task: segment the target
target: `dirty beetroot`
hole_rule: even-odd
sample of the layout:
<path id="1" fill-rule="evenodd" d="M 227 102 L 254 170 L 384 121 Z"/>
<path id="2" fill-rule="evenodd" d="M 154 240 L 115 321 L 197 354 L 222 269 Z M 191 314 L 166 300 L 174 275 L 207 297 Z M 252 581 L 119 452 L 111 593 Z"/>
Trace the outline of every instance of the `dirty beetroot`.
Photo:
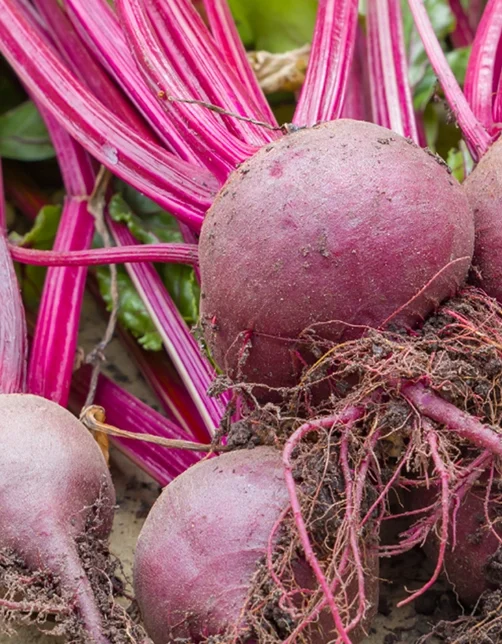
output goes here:
<path id="1" fill-rule="evenodd" d="M 502 254 L 502 229 L 500 225 L 500 210 L 502 202 L 502 148 L 500 142 L 494 144 L 482 158 L 474 170 L 466 179 L 464 185 L 466 193 L 474 213 L 476 236 L 473 264 L 475 280 L 488 295 L 502 301 L 502 264 L 500 258 Z"/>
<path id="2" fill-rule="evenodd" d="M 377 556 L 396 556 L 428 541 L 436 567 L 430 580 L 402 603 L 419 598 L 437 580 L 445 561 L 452 561 L 456 500 L 466 499 L 482 474 L 491 471 L 502 452 L 494 426 L 498 421 L 492 410 L 500 394 L 502 311 L 484 292 L 464 287 L 474 247 L 474 216 L 463 189 L 436 157 L 386 129 L 370 124 L 342 120 L 293 132 L 257 152 L 230 176 L 207 215 L 200 238 L 202 328 L 210 350 L 240 397 L 239 440 L 231 422 L 221 428 L 232 446 L 274 445 L 277 467 L 285 479 L 277 489 L 288 494 L 282 509 L 262 496 L 276 488 L 266 468 L 242 490 L 236 482 L 240 466 L 260 458 L 261 447 L 218 457 L 190 469 L 167 488 L 149 518 L 140 539 L 135 566 L 135 587 L 148 632 L 160 643 L 164 632 L 194 641 L 325 642 L 336 633 L 340 642 L 359 642 L 367 633 L 376 604 Z M 429 494 L 422 513 L 403 510 L 411 525 L 394 543 L 378 545 L 381 521 L 392 519 L 388 496 L 399 487 Z M 251 564 L 247 549 L 260 507 L 264 514 Z M 212 571 L 220 555 L 226 563 L 216 580 Z M 238 516 L 225 521 L 220 513 L 235 507 Z M 168 582 L 174 576 L 184 580 L 179 592 Z M 203 525 L 203 536 L 192 534 L 193 526 Z M 486 588 L 481 567 L 479 588 Z"/>
<path id="3" fill-rule="evenodd" d="M 501 515 L 499 483 L 489 485 L 485 475 L 484 480 L 479 481 L 464 495 L 455 511 L 455 523 L 449 529 L 449 543 L 455 543 L 455 548 L 449 548 L 445 554 L 444 563 L 445 572 L 459 599 L 466 607 L 473 607 L 484 593 L 500 588 L 502 580 L 502 566 L 500 546 L 501 538 L 500 519 Z M 436 534 L 432 533 L 424 545 L 425 552 L 431 560 L 437 559 L 441 542 Z M 431 503 L 437 494 L 437 489 L 414 494 L 420 504 Z"/>
<path id="4" fill-rule="evenodd" d="M 200 261 L 202 281 L 201 316 L 206 340 L 217 363 L 234 379 L 276 387 L 295 385 L 308 357 L 302 333 L 311 330 L 331 341 L 342 341 L 361 334 L 366 326 L 377 328 L 389 324 L 409 327 L 420 323 L 445 299 L 453 295 L 464 280 L 472 258 L 474 234 L 472 212 L 461 187 L 435 155 L 429 154 L 404 138 L 374 124 L 342 119 L 294 132 L 265 147 L 234 171 L 216 198 L 205 219 L 200 240 Z"/>
<path id="5" fill-rule="evenodd" d="M 285 543 L 290 541 L 292 532 L 281 524 L 289 503 L 280 454 L 275 448 L 258 447 L 250 451 L 240 450 L 197 464 L 169 485 L 154 506 L 143 528 L 137 546 L 135 561 L 135 592 L 149 634 L 157 644 L 178 639 L 199 642 L 224 634 L 222 642 L 231 640 L 268 642 L 281 635 L 286 637 L 295 621 L 293 607 L 298 615 L 305 611 L 316 585 L 316 580 L 305 559 L 300 555 L 287 562 L 289 569 L 282 582 L 290 588 L 291 601 L 281 608 L 273 591 L 267 596 L 262 582 L 270 573 L 268 567 L 275 568 Z M 331 641 L 334 625 L 327 610 L 303 634 L 311 642 L 319 644 Z M 370 588 L 371 617 L 377 604 L 378 588 L 378 561 L 374 553 L 368 555 L 368 579 Z M 348 586 L 352 601 L 357 593 L 357 588 Z M 360 630 L 351 641 L 359 642 L 364 632 Z M 166 552 L 176 551 L 176 557 L 166 557 Z"/>
<path id="6" fill-rule="evenodd" d="M 149 515 L 138 544 L 134 571 L 136 596 L 146 627 L 155 643 L 266 644 L 356 644 L 368 634 L 378 601 L 379 557 L 394 557 L 423 544 L 434 565 L 430 580 L 400 603 L 419 599 L 445 570 L 466 605 L 481 595 L 483 622 L 465 620 L 461 637 L 476 644 L 487 640 L 497 608 L 498 516 L 501 445 L 499 408 L 502 397 L 502 309 L 499 305 L 495 191 L 499 181 L 494 146 L 463 188 L 437 156 L 419 147 L 399 5 L 371 4 L 365 33 L 357 28 L 357 2 L 320 1 L 309 66 L 291 126 L 279 127 L 255 80 L 224 4 L 205 2 L 212 37 L 190 2 L 116 0 L 114 13 L 106 4 L 66 0 L 68 25 L 57 20 L 57 5 L 36 0 L 42 21 L 16 0 L 0 0 L 0 42 L 3 53 L 34 97 L 97 161 L 181 220 L 188 241 L 200 233 L 201 327 L 206 347 L 222 373 L 212 388 L 227 398 L 205 398 L 213 374 L 149 267 L 132 268 L 135 284 L 208 429 L 221 456 L 206 458 L 170 483 Z M 0 489 L 6 501 L 0 504 L 0 609 L 5 622 L 26 614 L 57 621 L 55 632 L 74 642 L 115 643 L 143 638 L 114 601 L 106 543 L 113 516 L 114 493 L 106 464 L 91 436 L 64 410 L 38 397 L 0 396 L 2 424 Z M 9 312 L 17 343 L 0 333 L 0 355 L 10 355 L 13 384 L 0 383 L 2 393 L 32 387 L 37 351 L 32 352 L 26 380 L 24 356 L 19 306 Z M 82 54 L 71 25 L 77 23 L 92 51 L 155 130 L 153 134 L 91 64 L 72 65 Z M 491 139 L 464 105 L 466 119 L 457 113 L 462 94 L 441 80 L 447 100 L 456 96 L 454 114 L 475 133 L 467 143 L 473 154 L 486 150 Z M 413 0 L 409 4 L 435 73 L 439 54 L 429 51 L 433 29 L 424 38 L 424 6 Z M 353 80 L 360 89 L 369 80 L 371 114 L 345 100 Z M 44 370 L 53 385 L 70 376 L 74 349 L 66 342 L 68 360 Z M 368 49 L 368 79 L 349 68 L 357 42 Z M 59 153 L 63 176 L 85 175 L 79 148 L 73 160 Z M 396 518 L 407 520 L 407 528 L 390 542 L 381 540 L 382 524 Z M 38 316 L 51 328 L 77 330 L 78 306 L 73 305 L 74 322 L 48 324 L 49 297 Z M 390 500 L 401 493 L 416 500 L 395 510 Z M 95 184 L 92 169 L 88 186 L 67 191 L 80 199 Z M 110 224 L 117 244 L 128 243 L 123 229 Z M 371 118 L 402 131 L 409 139 L 366 121 Z M 472 277 L 484 291 L 465 285 L 474 258 Z M 472 535 L 465 512 L 475 521 L 474 543 L 467 544 Z M 394 59 L 390 70 L 379 69 L 379 59 Z M 43 347 L 40 318 L 34 346 Z M 463 577 L 467 569 L 475 579 L 467 589 Z M 347 111 L 360 120 L 336 119 Z"/>
<path id="7" fill-rule="evenodd" d="M 64 635 L 68 641 L 91 641 L 96 644 L 126 641 L 126 630 L 134 634 L 138 629 L 115 602 L 109 584 L 115 573 L 116 564 L 111 559 L 106 545 L 113 521 L 115 493 L 106 462 L 95 440 L 72 414 L 55 403 L 30 394 L 1 394 L 0 399 L 0 586 L 4 591 L 0 603 L 0 616 L 4 626 L 27 614 L 38 615 L 39 622 L 50 617 L 58 620 L 53 633 Z"/>

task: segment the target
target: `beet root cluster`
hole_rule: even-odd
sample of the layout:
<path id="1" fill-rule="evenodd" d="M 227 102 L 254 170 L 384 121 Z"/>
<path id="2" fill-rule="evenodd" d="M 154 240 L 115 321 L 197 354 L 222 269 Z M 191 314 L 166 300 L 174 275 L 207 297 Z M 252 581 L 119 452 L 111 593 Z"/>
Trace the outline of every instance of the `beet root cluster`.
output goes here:
<path id="1" fill-rule="evenodd" d="M 261 149 L 231 175 L 208 213 L 199 242 L 202 281 L 201 328 L 209 351 L 224 373 L 220 386 L 231 386 L 234 404 L 220 430 L 232 452 L 192 468 L 164 492 L 146 525 L 140 541 L 135 578 L 140 606 L 155 643 L 164 642 L 164 632 L 196 642 L 360 642 L 367 635 L 378 599 L 378 561 L 422 545 L 434 564 L 430 581 L 401 602 L 410 603 L 432 586 L 444 569 L 465 606 L 496 587 L 499 537 L 498 461 L 502 451 L 499 432 L 502 371 L 502 308 L 485 292 L 466 285 L 474 253 L 479 255 L 480 236 L 466 192 L 439 159 L 392 132 L 371 124 L 343 120 L 297 131 Z M 408 526 L 391 542 L 380 540 L 383 523 L 399 519 Z M 176 592 L 166 581 L 176 575 L 182 579 L 184 592 Z M 469 567 L 477 582 L 467 585 L 462 577 Z M 239 411 L 239 423 L 231 423 L 231 411 Z M 158 600 L 147 590 L 154 579 Z M 253 565 L 249 565 L 249 546 L 254 547 Z M 476 630 L 462 623 L 470 638 Z M 470 523 L 462 518 L 477 509 Z M 176 558 L 161 554 L 173 551 L 176 541 Z M 213 577 L 221 565 L 221 579 Z"/>

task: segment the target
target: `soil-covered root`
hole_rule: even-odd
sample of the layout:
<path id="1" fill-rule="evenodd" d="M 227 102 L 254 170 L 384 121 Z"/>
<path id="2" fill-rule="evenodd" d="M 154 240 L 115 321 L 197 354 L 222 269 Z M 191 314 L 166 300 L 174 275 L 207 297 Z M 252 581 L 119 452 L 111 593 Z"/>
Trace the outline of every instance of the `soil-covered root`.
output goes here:
<path id="1" fill-rule="evenodd" d="M 471 613 L 463 615 L 453 621 L 441 621 L 435 627 L 432 633 L 447 644 L 499 644 L 502 640 L 502 589 L 484 592 L 474 609 Z M 419 644 L 426 644 L 429 636 L 425 636 Z"/>
<path id="2" fill-rule="evenodd" d="M 290 503 L 278 519 L 271 533 L 266 555 L 253 580 L 245 611 L 246 619 L 256 640 L 265 644 L 304 642 L 322 643 L 332 641 L 336 632 L 340 642 L 360 642 L 367 633 L 378 606 L 378 556 L 379 524 L 374 502 L 376 497 L 374 492 L 376 456 L 374 450 L 379 437 L 376 433 L 361 443 L 353 426 L 360 413 L 351 411 L 339 417 L 327 417 L 317 423 L 306 423 L 300 426 L 286 442 L 283 452 L 283 462 Z"/>
<path id="3" fill-rule="evenodd" d="M 59 630 L 64 630 L 68 641 L 101 644 L 131 641 L 128 632 L 133 627 L 125 612 L 112 601 L 115 574 L 106 554 L 106 544 L 111 530 L 115 505 L 115 492 L 107 464 L 97 443 L 83 425 L 70 412 L 53 402 L 30 394 L 1 394 L 0 399 L 0 551 L 8 563 L 0 570 L 0 586 L 3 590 L 3 609 L 10 624 L 13 617 L 36 614 L 40 620 L 46 618 L 54 607 Z"/>
<path id="4" fill-rule="evenodd" d="M 17 624 L 26 623 L 40 627 L 43 632 L 62 637 L 71 644 L 89 644 L 89 634 L 80 617 L 75 596 L 68 592 L 51 570 L 45 569 L 34 571 L 28 567 L 19 555 L 8 549 L 0 549 L 0 631 L 10 635 L 15 633 Z M 112 644 L 151 643 L 139 621 L 139 616 L 131 599 L 129 585 L 122 572 L 120 561 L 110 553 L 107 541 L 96 536 L 90 528 L 84 535 L 76 540 L 76 546 L 83 570 L 89 583 L 102 619 L 104 637 Z"/>
<path id="5" fill-rule="evenodd" d="M 351 455 L 360 451 L 351 449 L 346 454 L 347 463 L 339 461 L 336 444 L 345 441 L 337 434 L 341 427 L 348 430 L 351 418 L 327 419 L 319 426 L 304 426 L 282 450 L 266 447 L 235 451 L 198 464 L 183 474 L 166 488 L 149 515 L 139 539 L 135 559 L 135 590 L 148 632 L 156 644 L 168 641 L 278 644 L 284 642 L 322 644 L 339 639 L 346 644 L 358 643 L 367 631 L 378 602 L 378 542 L 377 525 L 371 517 L 363 524 L 373 499 L 369 478 L 374 462 L 372 457 L 357 462 Z M 350 513 L 346 508 L 343 497 L 349 487 L 351 491 Z"/>
<path id="6" fill-rule="evenodd" d="M 333 642 L 348 644 L 360 641 L 370 624 L 378 587 L 377 555 L 392 557 L 422 544 L 434 535 L 439 545 L 432 579 L 402 602 L 411 602 L 425 592 L 441 574 L 455 524 L 456 503 L 467 495 L 502 454 L 500 431 L 502 391 L 502 307 L 479 290 L 468 288 L 444 305 L 417 330 L 367 330 L 363 337 L 335 345 L 309 332 L 310 350 L 319 357 L 315 365 L 307 369 L 300 385 L 290 390 L 272 390 L 279 402 L 260 405 L 250 383 L 233 385 L 242 420 L 232 425 L 231 408 L 221 430 L 231 447 L 241 451 L 243 462 L 255 459 L 261 444 L 281 450 L 280 470 L 287 492 L 286 502 L 275 513 L 256 557 L 247 593 L 237 617 L 222 630 L 176 635 L 197 642 L 287 644 Z M 197 484 L 185 485 L 180 504 L 164 501 L 165 513 L 150 521 L 163 531 L 163 545 L 149 534 L 158 552 L 149 554 L 152 564 L 142 582 L 146 589 L 152 580 L 158 583 L 152 595 L 158 599 L 165 585 L 159 582 L 161 572 L 171 580 L 174 570 L 184 574 L 185 567 L 178 559 L 179 539 L 201 514 L 218 523 L 218 543 L 213 551 L 224 557 L 226 544 L 238 549 L 239 545 L 223 536 L 226 522 L 230 522 L 221 479 L 209 486 L 204 476 Z M 397 488 L 434 490 L 430 503 L 418 510 L 402 509 L 411 526 L 392 544 L 378 544 L 381 523 L 396 517 L 389 500 Z M 199 599 L 180 608 L 185 629 L 189 619 L 200 620 Z M 217 468 L 214 460 L 199 464 L 179 478 L 190 477 L 204 467 Z M 168 524 L 176 507 L 180 507 L 176 534 Z M 200 545 L 207 554 L 212 529 Z M 218 457 L 215 462 L 237 457 L 238 451 Z M 188 519 L 183 514 L 193 501 L 195 509 Z M 217 490 L 201 499 L 200 489 Z M 200 563 L 196 548 L 189 561 Z M 320 389 L 331 392 L 327 398 L 318 395 Z M 264 505 L 258 497 L 255 513 Z M 222 602 L 217 609 L 228 615 Z M 237 507 L 249 507 L 249 494 L 246 502 Z M 175 482 L 162 495 L 169 500 L 169 489 Z"/>
<path id="7" fill-rule="evenodd" d="M 348 439 L 349 470 L 369 453 L 373 459 L 369 480 L 377 497 L 373 511 L 383 522 L 392 518 L 388 500 L 392 490 L 401 487 L 407 490 L 434 489 L 433 498 L 420 510 L 403 509 L 399 514 L 407 516 L 410 524 L 397 543 L 380 546 L 381 556 L 394 556 L 421 545 L 434 535 L 437 544 L 435 572 L 429 582 L 403 602 L 410 602 L 428 589 L 442 572 L 445 559 L 455 544 L 456 512 L 459 503 L 502 455 L 502 442 L 500 434 L 502 391 L 502 307 L 480 290 L 467 288 L 445 304 L 418 329 L 381 331 L 369 328 L 361 339 L 331 345 L 310 331 L 311 350 L 319 355 L 317 363 L 306 370 L 300 386 L 290 390 L 272 390 L 281 403 L 259 406 L 251 385 L 234 385 L 247 415 L 237 428 L 227 427 L 230 445 L 241 446 L 256 440 L 256 427 L 265 442 L 287 441 L 287 437 L 298 430 L 303 418 L 314 418 L 310 425 L 322 425 L 347 414 L 354 414 Z M 339 455 L 342 467 L 344 423 L 334 422 L 332 447 Z M 341 507 L 350 509 L 350 491 L 345 477 Z M 487 519 L 481 528 L 488 531 L 493 528 Z M 327 397 L 318 396 L 321 389 Z"/>

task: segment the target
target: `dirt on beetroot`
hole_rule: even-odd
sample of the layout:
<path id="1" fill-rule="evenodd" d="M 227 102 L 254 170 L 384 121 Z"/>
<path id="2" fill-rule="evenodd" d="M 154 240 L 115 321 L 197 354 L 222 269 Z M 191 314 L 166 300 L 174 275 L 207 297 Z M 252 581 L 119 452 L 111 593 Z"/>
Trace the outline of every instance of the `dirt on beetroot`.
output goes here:
<path id="1" fill-rule="evenodd" d="M 370 567 L 365 565 L 365 547 L 377 547 L 378 532 L 385 534 L 395 522 L 403 522 L 392 538 L 381 534 L 379 554 L 384 556 L 377 581 L 380 583 L 380 600 L 373 597 L 371 611 L 380 611 L 367 629 L 368 642 L 394 643 L 440 641 L 459 644 L 500 641 L 496 617 L 498 590 L 490 592 L 475 609 L 462 609 L 453 592 L 436 583 L 424 592 L 419 591 L 434 573 L 434 565 L 425 565 L 422 554 L 416 551 L 430 533 L 441 532 L 441 499 L 437 497 L 425 516 L 394 518 L 407 510 L 394 501 L 399 491 L 439 482 L 433 471 L 433 443 L 425 438 L 435 436 L 441 458 L 451 470 L 450 490 L 468 478 L 471 467 L 484 451 L 441 423 L 421 416 L 408 397 L 403 382 L 421 383 L 459 410 L 494 428 L 498 423 L 502 387 L 502 362 L 499 357 L 502 344 L 502 307 L 475 288 L 468 288 L 445 304 L 418 331 L 396 329 L 383 332 L 369 329 L 363 338 L 333 346 L 310 335 L 313 351 L 317 351 L 318 361 L 294 390 L 277 389 L 278 402 L 258 405 L 252 384 L 234 385 L 245 420 L 232 424 L 229 417 L 222 429 L 232 449 L 250 449 L 258 445 L 274 445 L 283 449 L 292 436 L 309 418 L 329 419 L 323 426 L 313 426 L 298 439 L 290 453 L 291 473 L 316 557 L 331 581 L 342 569 L 341 563 L 352 531 L 361 535 L 362 567 L 349 565 L 351 577 L 362 569 L 366 576 Z M 271 562 L 263 560 L 259 563 L 246 607 L 250 631 L 259 642 L 282 643 L 324 598 L 319 590 L 301 607 L 288 605 L 288 593 L 295 593 L 294 568 L 303 547 L 291 514 L 277 526 L 278 547 Z M 142 641 L 143 634 L 133 615 L 128 615 L 116 600 L 123 593 L 117 564 L 109 559 L 106 545 L 84 542 L 79 547 L 88 573 L 106 619 L 106 628 L 112 642 Z M 39 604 L 31 618 L 49 623 L 54 634 L 64 634 L 65 641 L 82 642 L 78 621 L 68 613 L 68 598 L 59 596 L 55 580 L 38 576 L 32 587 L 23 586 L 24 601 Z M 26 576 L 22 562 L 2 553 L 2 586 Z M 338 421 L 348 407 L 362 410 L 358 416 L 345 423 Z M 396 602 L 411 597 L 404 585 L 418 591 L 411 605 L 396 608 Z M 396 616 L 410 609 L 414 615 L 403 626 L 395 626 Z M 497 585 L 498 554 L 492 558 L 492 578 Z M 347 489 L 352 488 L 357 502 L 347 509 Z M 43 609 L 41 604 L 62 610 L 58 615 Z M 284 588 L 280 589 L 270 574 L 278 574 Z M 329 391 L 329 397 L 321 401 L 318 390 Z M 490 471 L 491 459 L 484 460 L 483 471 Z M 214 641 L 235 641 L 225 634 Z M 7 626 L 12 615 L 10 611 L 3 612 Z M 340 605 L 349 615 L 353 605 Z M 351 604 L 361 589 L 357 585 Z M 346 588 L 352 587 L 349 580 L 343 580 Z M 410 561 L 418 559 L 410 572 Z"/>
<path id="2" fill-rule="evenodd" d="M 53 637 L 61 637 L 70 644 L 86 644 L 89 636 L 79 617 L 75 605 L 75 598 L 62 589 L 57 578 L 49 571 L 41 570 L 32 572 L 20 557 L 8 549 L 1 549 L 0 554 L 0 587 L 2 594 L 0 601 L 0 634 L 11 635 L 15 633 L 19 624 L 23 623 L 43 627 L 44 632 Z M 112 644 L 124 644 L 134 642 L 146 644 L 150 641 L 140 623 L 139 615 L 128 591 L 120 560 L 110 552 L 108 541 L 97 537 L 92 527 L 99 524 L 99 507 L 97 507 L 86 533 L 77 539 L 76 543 L 83 569 L 90 582 L 96 602 L 102 616 L 105 635 Z"/>
<path id="3" fill-rule="evenodd" d="M 398 557 L 422 545 L 432 535 L 438 535 L 440 548 L 432 567 L 430 579 L 403 599 L 402 605 L 421 600 L 434 585 L 442 570 L 444 557 L 451 545 L 447 538 L 455 523 L 455 507 L 476 484 L 482 475 L 497 479 L 497 464 L 484 438 L 490 431 L 497 440 L 502 394 L 502 307 L 478 289 L 468 287 L 444 305 L 417 330 L 392 329 L 385 331 L 369 329 L 362 338 L 334 345 L 310 333 L 311 349 L 319 359 L 308 371 L 300 385 L 291 389 L 271 389 L 276 402 L 259 405 L 252 383 L 238 384 L 233 388 L 247 419 L 221 429 L 234 449 L 249 449 L 260 443 L 282 448 L 286 472 L 290 473 L 314 554 L 332 589 L 342 586 L 342 600 L 335 594 L 345 622 L 360 630 L 373 612 L 377 598 L 372 590 L 372 579 L 377 573 L 367 565 L 372 549 L 382 557 Z M 298 524 L 292 513 L 286 513 L 275 529 L 279 547 L 259 566 L 246 607 L 246 621 L 251 627 L 246 637 L 265 643 L 314 641 L 306 626 L 326 608 L 326 596 L 317 588 L 301 606 L 296 600 L 304 594 L 294 569 L 305 544 L 298 531 Z M 396 495 L 423 488 L 433 490 L 432 502 L 420 513 L 390 502 Z M 378 543 L 380 527 L 404 518 L 406 523 L 392 541 Z M 471 627 L 481 633 L 479 606 L 470 619 L 461 617 L 462 626 L 472 639 Z M 495 587 L 498 583 L 498 555 L 494 552 L 485 575 Z M 450 642 L 445 624 L 450 621 L 438 617 L 442 627 L 432 627 L 424 637 L 440 636 Z M 466 423 L 473 431 L 451 426 L 451 418 Z M 497 531 L 497 523 L 483 526 L 483 530 Z M 489 498 L 495 488 L 491 484 L 485 492 Z M 430 400 L 440 406 L 431 413 Z"/>

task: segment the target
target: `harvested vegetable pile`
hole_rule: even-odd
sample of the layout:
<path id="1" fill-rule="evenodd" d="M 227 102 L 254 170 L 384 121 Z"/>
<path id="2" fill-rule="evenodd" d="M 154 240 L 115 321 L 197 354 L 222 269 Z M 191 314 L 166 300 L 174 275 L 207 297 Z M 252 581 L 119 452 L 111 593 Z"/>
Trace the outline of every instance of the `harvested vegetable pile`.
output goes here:
<path id="1" fill-rule="evenodd" d="M 469 287 L 442 306 L 417 332 L 368 330 L 362 338 L 335 345 L 311 335 L 311 352 L 321 356 L 294 390 L 277 389 L 283 403 L 258 406 L 249 385 L 244 384 L 242 396 L 251 404 L 246 419 L 225 428 L 230 446 L 243 450 L 260 443 L 282 447 L 290 503 L 272 528 L 276 542 L 250 581 L 250 590 L 242 613 L 255 638 L 265 642 L 312 641 L 312 633 L 304 629 L 323 607 L 326 613 L 330 595 L 322 592 L 320 579 L 317 593 L 295 572 L 310 547 L 332 592 L 340 585 L 347 594 L 336 594 L 338 608 L 352 628 L 370 615 L 376 603 L 374 581 L 378 573 L 371 561 L 372 555 L 395 556 L 423 543 L 436 568 L 429 582 L 405 601 L 413 601 L 433 585 L 445 564 L 450 581 L 465 604 L 474 604 L 485 590 L 499 587 L 498 563 L 500 500 L 498 460 L 502 364 L 501 355 L 502 307 L 481 291 Z M 409 528 L 393 543 L 378 546 L 380 527 L 384 521 L 393 521 L 408 516 Z M 331 382 L 331 397 L 319 405 L 317 391 Z M 398 512 L 390 500 L 397 496 L 405 502 Z M 474 637 L 465 619 L 461 627 Z M 164 504 L 165 521 L 170 515 Z M 351 642 L 360 637 L 351 633 Z"/>
<path id="2" fill-rule="evenodd" d="M 7 160 L 0 189 L 0 620 L 9 631 L 19 617 L 50 624 L 70 642 L 120 643 L 125 642 L 242 644 L 357 643 L 367 638 L 378 606 L 381 557 L 395 557 L 420 546 L 434 565 L 431 579 L 399 604 L 419 599 L 444 572 L 460 603 L 475 608 L 470 616 L 434 627 L 445 641 L 502 641 L 495 614 L 500 603 L 500 484 L 502 376 L 501 207 L 497 138 L 502 114 L 500 48 L 502 24 L 501 0 L 445 6 L 442 20 L 418 0 L 371 0 L 360 10 L 355 0 L 327 0 L 280 3 L 171 0 L 0 0 L 0 50 L 15 114 L 0 115 L 0 153 L 9 159 L 58 160 L 47 173 L 51 189 L 40 191 L 40 170 L 33 177 Z M 114 598 L 124 591 L 108 549 L 115 497 L 107 468 L 112 443 L 165 488 L 147 518 L 135 552 L 133 604 L 126 610 Z M 159 402 L 158 412 L 100 374 L 108 344 L 117 333 Z M 86 356 L 77 346 L 84 291 L 110 313 L 103 337 Z M 249 55 L 265 87 L 275 90 L 265 97 L 240 36 L 249 45 L 271 49 Z M 19 150 L 1 134 L 21 118 Z M 405 522 L 391 539 L 385 526 Z M 8 237 L 7 225 L 20 228 Z"/>

